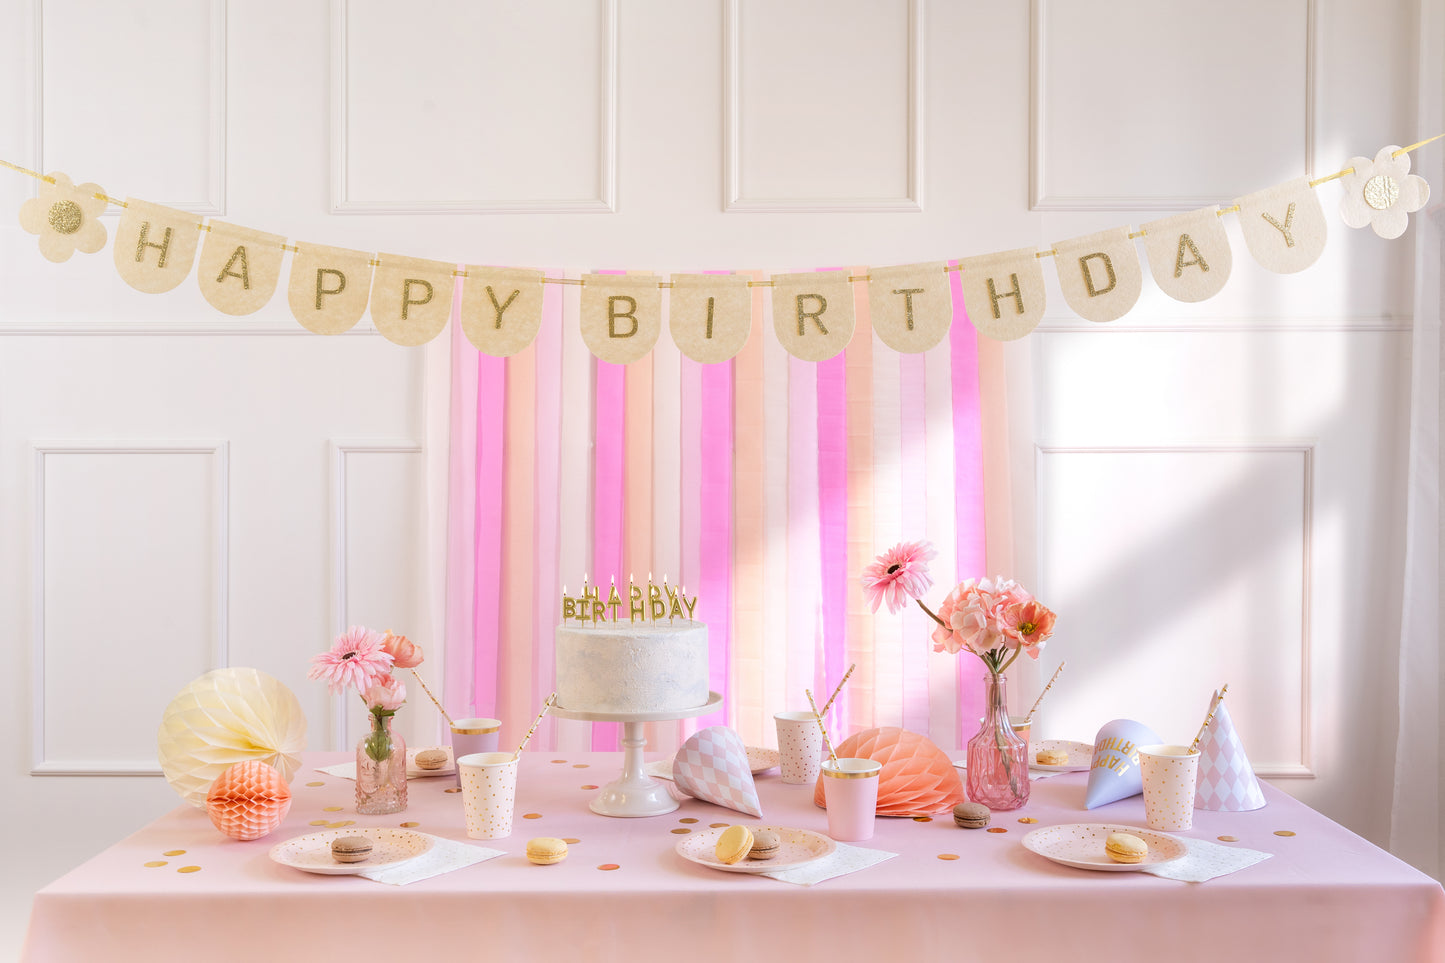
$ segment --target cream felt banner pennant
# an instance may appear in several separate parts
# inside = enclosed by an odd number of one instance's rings
[[[777,338],[791,355],[806,361],[824,361],[844,350],[853,335],[856,319],[852,287],[847,270],[774,275],[772,279],[774,328]]]
[[[106,228],[99,218],[108,207],[102,189],[92,182],[74,186],[69,177],[61,172],[53,172],[40,182],[38,196],[24,201],[19,212],[19,224],[26,232],[39,236],[39,250],[46,259],[55,263],[67,261],[75,252],[94,253],[102,249],[107,239]]]
[[[292,260],[288,292],[289,305],[296,320],[313,333],[330,335],[343,333],[354,326],[366,310],[371,286],[372,254],[365,252],[299,242]]]
[[[885,345],[902,353],[922,353],[939,344],[947,334],[951,325],[953,311],[951,281],[944,262],[869,268],[868,305],[872,326]]]
[[[1155,282],[1169,296],[1184,303],[1205,300],[1217,294],[1228,280],[1232,265],[1230,246],[1216,205],[1143,224],[1147,256]]]
[[[189,273],[195,259],[201,223],[196,215],[127,197],[126,206],[117,229],[113,257],[119,275],[132,287],[145,293],[164,293],[177,287]]]
[[[601,360],[615,364],[626,364],[640,359],[652,350],[661,332],[661,291],[656,276],[587,274],[583,278],[580,315],[580,326],[584,342],[592,353]]]
[[[1135,244],[1128,229],[1124,227],[1058,242],[1054,246],[1056,267],[1065,300],[1073,311],[1089,321],[1108,322],[1121,317],[1133,308],[1142,291],[1142,271]]]
[[[415,346],[429,342],[444,329],[450,316],[456,266],[450,263],[389,254],[378,254],[370,301],[370,311],[373,322],[384,337],[398,345]]]
[[[467,265],[463,288],[460,316],[464,334],[479,351],[495,357],[507,357],[522,351],[533,342],[541,326],[543,306],[543,271],[530,269],[486,267]]]
[[[207,302],[223,313],[235,316],[251,314],[263,307],[273,295],[278,283],[283,257],[283,237],[220,221],[209,221],[209,233],[202,246],[197,271],[198,284]]]
[[[1235,203],[1239,207],[1238,216],[1247,246],[1254,258],[1266,269],[1281,274],[1295,273],[1311,266],[1323,252],[1327,237],[1327,228],[1322,207],[1307,178],[1299,179],[1239,198]]]
[[[1041,320],[1045,306],[1045,290],[1040,260],[1032,247],[963,259],[962,285],[964,297],[970,320],[980,333],[998,340],[1014,340],[1029,334]]]
[[[673,276],[668,300],[669,328],[672,339],[683,355],[698,363],[718,363],[735,357],[746,344],[752,326],[752,298],[746,275],[716,275],[680,274]]]

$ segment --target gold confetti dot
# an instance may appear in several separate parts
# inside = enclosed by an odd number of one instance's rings
[[[532,820],[542,818],[542,814],[538,813],[526,813],[522,818]]]
[[[168,856],[177,856],[182,855],[186,853],[186,851],[182,849],[178,849],[164,852],[163,855]]]
[[[1284,837],[1292,837],[1296,835],[1294,831],[1285,830],[1274,831],[1274,835]]]
[[[594,784],[585,784],[580,787],[583,790],[595,790],[599,788],[599,786]]]
[[[452,787],[444,790],[444,793],[452,794],[461,792],[461,787]]]
[[[567,760],[563,759],[554,759],[550,761],[553,764],[565,764]]]
[[[153,868],[163,866],[168,864],[168,861],[162,860],[155,861],[149,861],[144,863],[143,865],[148,868]]]
[[[939,854],[937,858],[941,860],[950,861],[959,859],[958,854],[947,853]]]
[[[413,828],[417,827],[421,824],[416,821],[408,821],[398,824],[403,828]]]
[[[684,827],[680,827],[671,829],[670,832],[674,834],[689,834],[693,831],[691,829]]]
[[[574,764],[572,768],[588,768],[590,764]]]
[[[620,868],[619,864],[609,863],[601,864],[596,868],[603,871],[612,871]]]
[[[570,845],[579,843],[582,841],[578,838],[565,838],[562,840]]]
[[[727,828],[730,824],[726,823],[717,823],[709,824],[709,828]]]
[[[326,807],[323,807],[323,811],[328,812],[338,812],[343,811],[344,807],[340,806],[330,806]]]
[[[313,820],[309,822],[309,825],[314,826],[325,826],[329,825],[328,820],[322,819],[317,820]]]
[[[315,781],[304,784],[309,787],[320,787],[325,785],[324,781]]]
[[[1024,824],[1033,824],[1039,822],[1038,818],[1025,816],[1018,819],[1018,822]]]
[[[932,822],[933,820],[931,816],[917,816],[913,817],[913,821],[923,823]]]
[[[683,817],[678,820],[679,823],[686,824],[695,824],[699,822],[698,818],[690,817]]]
[[[178,868],[177,873],[186,873],[186,874],[198,872],[201,870],[200,866],[191,865],[193,866],[186,866]]]
[[[1238,837],[1231,835],[1222,835],[1217,837],[1218,840],[1226,842],[1231,842],[1238,841]]]
[[[990,833],[1000,834],[1009,831],[1004,827],[989,827],[986,831]]]

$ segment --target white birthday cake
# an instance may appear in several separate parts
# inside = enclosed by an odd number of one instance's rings
[[[557,703],[564,708],[584,712],[631,713],[669,712],[705,705],[709,698],[708,630],[705,623],[689,620],[670,622],[597,621],[590,624],[565,623],[557,628],[555,658]]]

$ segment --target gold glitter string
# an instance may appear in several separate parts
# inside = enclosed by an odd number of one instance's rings
[[[1204,733],[1208,726],[1212,721],[1217,711],[1218,706],[1222,703],[1224,696],[1228,688],[1227,682],[1221,689],[1218,697],[1213,703],[1204,721],[1189,748],[1191,754],[1197,751],[1198,744],[1202,738]]]
[[[51,184],[57,183],[54,178],[0,158],[0,166]],[[1396,150],[1390,156],[1397,158],[1445,137],[1445,132]],[[1352,166],[1311,180],[1308,185],[1313,188],[1355,172]],[[584,286],[586,282],[582,279],[543,277],[540,282],[548,284],[567,284]],[[94,197],[123,208],[128,207],[125,201],[95,192]],[[749,279],[747,287],[775,287],[773,280],[754,281]],[[1036,259],[1057,256],[1057,249],[1052,248],[1034,253]],[[1215,211],[1218,216],[1240,211],[1238,204]],[[873,280],[870,275],[849,275],[846,280],[853,282]],[[284,251],[299,253],[299,247],[282,242],[279,246]],[[942,269],[945,273],[962,271],[962,264],[946,266]],[[1141,230],[1128,234],[1130,240],[1146,236],[1147,231]],[[674,286],[672,282],[658,282],[658,288],[669,289]],[[452,271],[454,277],[470,277],[466,271]],[[383,265],[380,260],[372,259],[368,262],[374,267]],[[203,222],[198,226],[203,230],[211,231],[210,225]]]

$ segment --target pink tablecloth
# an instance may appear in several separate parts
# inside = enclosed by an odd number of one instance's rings
[[[189,958],[205,960],[587,959],[639,961],[875,959],[889,963],[928,960],[1200,960],[1421,961],[1445,959],[1445,893],[1439,884],[1282,793],[1266,786],[1267,808],[1240,814],[1198,812],[1188,837],[1236,836],[1236,845],[1272,852],[1274,857],[1232,875],[1193,885],[1137,873],[1090,872],[1057,865],[1023,849],[1020,839],[1038,826],[1076,822],[1144,823],[1139,797],[1085,812],[1082,773],[1036,782],[1027,808],[993,816],[1005,834],[959,830],[946,815],[929,822],[878,819],[871,846],[901,855],[871,868],[810,887],[705,869],[677,856],[678,830],[747,820],[740,815],[692,800],[670,815],[632,820],[596,816],[585,806],[594,789],[620,773],[620,754],[588,753],[561,756],[527,753],[520,775],[516,827],[510,839],[483,843],[508,855],[400,888],[358,878],[311,875],[272,863],[267,852],[278,841],[313,831],[312,820],[349,818],[366,827],[418,823],[417,830],[464,841],[460,795],[443,793],[448,778],[413,780],[407,812],[382,818],[355,815],[350,781],[313,772],[315,765],[343,761],[337,754],[313,754],[293,784],[295,801],[286,822],[268,838],[247,843],[224,840],[201,811],[180,806],[37,893],[23,958],[31,963]],[[766,823],[825,831],[826,815],[811,804],[812,788],[783,785],[775,771],[758,779]],[[565,863],[533,866],[522,855],[526,839],[544,835],[577,838]]]

